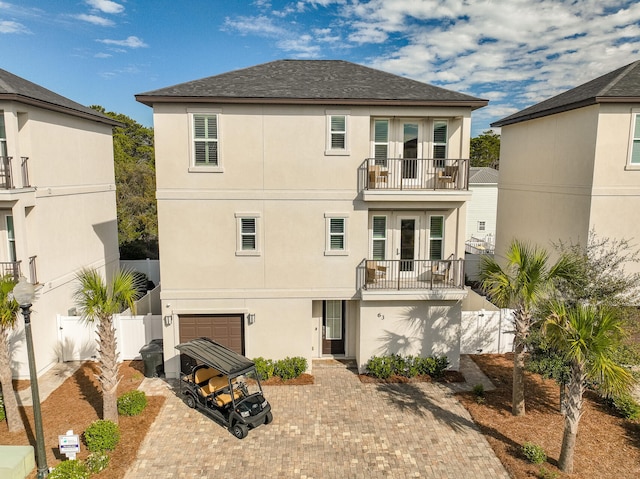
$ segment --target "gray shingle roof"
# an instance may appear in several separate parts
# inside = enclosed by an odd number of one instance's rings
[[[499,173],[498,170],[488,167],[469,167],[469,184],[497,184],[498,182]]]
[[[94,110],[73,101],[36,84],[11,73],[5,70],[0,69],[0,99],[7,100],[14,100],[48,109],[86,118],[116,126],[121,124],[120,123]]]
[[[520,111],[491,124],[492,127],[499,127],[591,105],[599,103],[614,102],[640,102],[640,61],[636,61],[572,89]]]
[[[203,101],[277,103],[386,104],[441,104],[462,105],[477,108],[487,105],[488,101],[345,61],[333,60],[279,60],[135,95],[137,100],[150,106],[155,102],[180,101]]]

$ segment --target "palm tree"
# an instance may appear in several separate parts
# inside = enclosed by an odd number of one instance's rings
[[[524,347],[532,326],[538,320],[535,316],[535,308],[553,290],[553,284],[556,279],[570,277],[574,268],[569,256],[562,256],[555,265],[549,266],[549,256],[547,251],[520,241],[514,240],[509,247],[506,255],[507,263],[504,270],[493,257],[486,255],[482,256],[480,271],[480,280],[483,289],[498,307],[514,309],[513,315],[514,339],[514,358],[512,404],[512,413],[516,416],[525,415],[524,380]]]
[[[616,363],[613,357],[615,350],[620,346],[624,332],[621,320],[614,310],[607,307],[598,307],[593,305],[579,304],[569,306],[555,302],[551,307],[551,313],[543,325],[543,331],[556,351],[561,354],[570,367],[564,416],[564,432],[559,462],[560,470],[569,474],[573,472],[573,459],[579,422],[582,414],[583,396],[588,381],[596,381],[603,393],[616,395],[628,390],[633,381],[632,375],[625,369]]]
[[[24,429],[24,424],[19,413],[19,406],[14,391],[12,381],[11,356],[9,342],[9,334],[16,324],[19,306],[16,300],[10,295],[15,285],[14,279],[10,276],[0,277],[0,382],[9,432],[20,431]]]
[[[135,302],[139,295],[136,276],[130,271],[118,271],[108,284],[96,269],[83,269],[77,274],[78,286],[74,293],[74,297],[84,320],[90,323],[96,323],[98,336],[99,368],[98,380],[101,386],[103,399],[103,418],[118,423],[117,401],[118,369],[119,369],[116,333],[113,321],[113,315],[121,312],[128,306],[134,315]]]

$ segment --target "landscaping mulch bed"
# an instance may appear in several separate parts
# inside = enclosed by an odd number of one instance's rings
[[[520,479],[540,477],[541,466],[531,464],[522,456],[521,447],[526,442],[535,443],[544,449],[548,457],[542,467],[550,473],[547,477],[579,479],[612,479],[640,477],[640,423],[619,418],[592,391],[585,394],[584,413],[580,422],[574,462],[574,473],[569,476],[560,473],[556,466],[561,446],[564,422],[558,410],[559,400],[559,388],[553,380],[544,380],[535,374],[527,373],[525,383],[526,417],[514,417],[511,413],[511,394],[513,354],[502,355],[475,355],[471,357],[498,388],[494,391],[485,392],[485,404],[479,404],[473,393],[460,393],[458,397],[471,415],[505,467],[514,479]]]
[[[267,380],[261,381],[261,385],[274,386],[278,386],[285,385],[289,386],[302,385],[310,385],[314,384],[314,378],[311,374],[302,373],[299,377],[291,379],[285,380],[277,376],[273,376]]]
[[[427,375],[421,375],[410,378],[397,375],[393,375],[385,379],[377,378],[367,374],[358,374],[359,378],[362,383],[385,383],[389,384],[398,383],[409,383],[432,382],[434,379]],[[459,371],[445,371],[444,376],[434,381],[444,383],[458,383],[466,381],[464,377]]]
[[[95,376],[97,372],[97,364],[93,362],[86,362],[41,404],[47,461],[49,467],[57,465],[62,459],[58,452],[58,435],[65,434],[68,429],[79,435],[94,421],[102,418],[102,399]],[[110,453],[111,458],[108,469],[91,477],[98,479],[122,479],[135,459],[138,449],[164,402],[165,398],[160,396],[148,396],[148,405],[140,415],[132,417],[119,417],[121,439],[115,450]],[[35,440],[33,436],[33,407],[20,408],[26,428],[25,432],[9,433],[6,422],[0,423],[0,444],[9,445],[21,445],[32,444],[35,448]],[[141,361],[130,361],[121,363],[120,370],[121,379],[118,389],[118,395],[137,388],[144,378]],[[85,459],[89,453],[83,443],[77,459]],[[35,471],[28,478],[36,478]]]

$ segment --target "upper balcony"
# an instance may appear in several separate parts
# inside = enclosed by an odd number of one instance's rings
[[[21,180],[19,184],[15,181],[14,174],[14,164],[13,157],[7,156],[0,156],[0,189],[9,190],[17,188],[25,188],[30,187],[28,171],[28,157],[21,157],[19,163],[19,170],[21,174]]]
[[[368,158],[360,165],[358,171],[358,181],[359,191],[363,191],[363,200],[386,201],[392,200],[406,201],[416,197],[423,200],[427,196],[456,196],[456,193],[468,193],[469,159],[428,159],[406,158]]]

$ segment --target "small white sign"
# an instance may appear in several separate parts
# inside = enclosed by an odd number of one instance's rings
[[[61,454],[65,454],[67,458],[72,460],[76,458],[76,453],[80,451],[80,442],[79,435],[73,434],[73,430],[69,430],[66,435],[59,435],[59,450]]]

